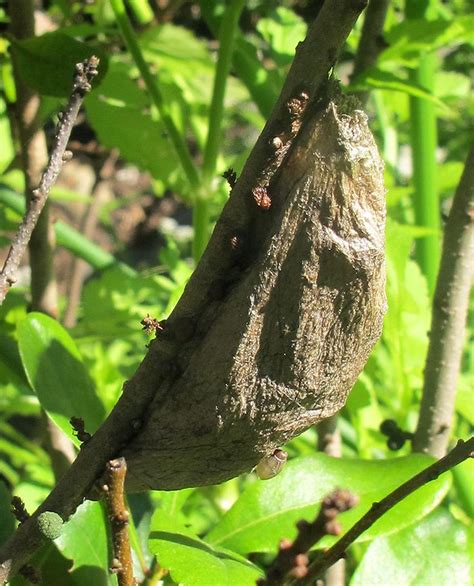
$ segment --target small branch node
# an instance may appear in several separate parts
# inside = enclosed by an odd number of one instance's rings
[[[83,418],[73,416],[69,421],[76,437],[77,437],[83,446],[92,439],[92,435],[85,430],[85,424]]]
[[[39,573],[33,566],[29,564],[25,564],[19,569],[19,573],[24,579],[33,584],[41,584],[41,577]]]
[[[234,187],[237,181],[237,175],[234,169],[233,168],[229,168],[224,172],[222,176],[227,182],[231,189]]]
[[[26,507],[22,499],[17,496],[13,496],[11,500],[11,511],[15,518],[20,524],[24,522],[30,518],[30,514],[27,512]]]

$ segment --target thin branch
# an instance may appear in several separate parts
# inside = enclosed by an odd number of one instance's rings
[[[209,244],[184,293],[173,312],[174,320],[187,315],[201,315],[209,305],[209,284],[219,276],[219,271],[228,271],[231,253],[223,252],[222,242],[227,242],[229,236],[225,221],[230,218],[230,225],[235,224],[232,220],[245,204],[258,176],[268,159],[269,142],[278,132],[279,120],[286,114],[288,101],[296,92],[302,81],[307,83],[309,92],[315,99],[327,85],[328,76],[340,50],[366,3],[362,1],[346,0],[326,0],[315,22],[309,30],[307,39],[299,46],[293,64],[279,100],[252,152],[226,206]],[[21,525],[13,536],[0,550],[0,584],[13,576],[45,540],[35,530],[37,519],[41,511],[55,511],[65,520],[72,514],[87,495],[102,472],[107,461],[113,458],[136,434],[142,420],[147,416],[152,402],[159,392],[169,388],[173,364],[170,360],[171,343],[164,338],[155,340],[137,371],[126,384],[123,394],[107,419],[81,451],[69,470],[30,519]]]
[[[308,571],[308,561],[307,552],[326,535],[340,535],[341,527],[336,519],[337,515],[352,508],[358,503],[358,499],[348,491],[337,489],[323,499],[319,513],[313,522],[301,521],[297,523],[298,535],[294,541],[282,540],[277,556],[266,572],[266,577],[257,581],[258,586],[278,586],[285,582],[287,578],[301,579],[305,577]]]
[[[17,132],[25,185],[24,193],[26,203],[32,199],[32,192],[39,182],[48,161],[48,152],[45,134],[40,125],[40,117],[41,97],[23,81],[20,71],[17,52],[12,53],[12,63],[16,94],[14,109],[15,117],[15,128]],[[31,271],[30,280],[31,304],[29,308],[33,311],[41,311],[53,317],[58,316],[58,304],[57,285],[54,272],[53,255],[55,244],[55,236],[49,216],[48,204],[46,204],[32,233],[29,243],[29,263]],[[8,12],[10,19],[9,30],[12,36],[17,40],[32,38],[35,33],[35,24],[34,3],[30,0],[10,0]]]
[[[319,422],[316,426],[318,437],[318,449],[332,457],[342,457],[342,442],[341,435],[338,425],[339,413]],[[325,586],[344,586],[346,582],[346,566],[344,558],[334,564],[325,572],[324,581]]]
[[[133,576],[133,563],[132,559],[128,526],[129,524],[129,513],[125,504],[124,489],[125,480],[127,469],[125,458],[118,458],[108,462],[106,466],[105,475],[105,483],[102,487],[105,502],[112,533],[113,551],[113,557],[110,568],[110,572],[116,574],[119,586],[134,586],[136,582]]]
[[[70,159],[70,151],[66,151],[67,143],[76,118],[85,96],[90,91],[92,78],[97,74],[98,58],[94,56],[81,63],[77,63],[72,93],[65,111],[62,116],[57,129],[53,150],[47,167],[37,189],[33,190],[25,215],[12,244],[3,268],[0,274],[0,305],[2,304],[10,287],[16,280],[16,274],[22,257],[30,240],[33,230],[37,223],[50,191],[59,174],[64,162]]]
[[[474,456],[474,436],[467,441],[459,440],[456,446],[444,457],[423,470],[398,487],[379,502],[375,502],[367,513],[340,539],[309,566],[308,572],[302,584],[310,584],[328,568],[340,559],[351,544],[389,510],[412,493],[429,482],[436,479],[442,474],[468,458]]]
[[[446,453],[454,412],[457,382],[461,360],[468,304],[473,275],[474,241],[474,146],[472,146],[467,158],[462,176],[454,197],[450,214],[446,225],[440,269],[436,286],[432,314],[432,324],[424,377],[424,385],[419,420],[413,443],[414,450],[440,457]]]
[[[380,53],[385,47],[385,42],[383,38],[383,33],[386,16],[390,0],[369,0],[369,4],[365,13],[364,22],[356,56],[355,55],[354,69],[351,78],[354,79],[359,75],[367,70],[375,64]],[[369,92],[362,92],[357,95],[364,105],[369,97]]]

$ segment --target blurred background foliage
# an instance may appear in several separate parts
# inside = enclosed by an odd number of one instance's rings
[[[42,408],[76,444],[68,420],[71,415],[83,416],[91,432],[113,407],[126,380],[142,360],[149,337],[139,323],[147,315],[166,319],[183,290],[230,190],[221,174],[231,166],[238,175],[279,93],[295,51],[322,2],[307,0],[228,2],[221,1],[129,0],[124,13],[122,0],[46,0],[36,6],[37,37],[19,41],[4,34],[0,41],[0,234],[3,256],[24,208],[19,144],[11,122],[16,93],[11,57],[14,53],[22,80],[41,95],[41,123],[50,141],[59,110],[67,97],[74,63],[94,53],[101,58],[101,73],[73,133],[70,149],[75,153],[50,197],[57,242],[54,262],[60,295],[58,321],[39,313],[28,313],[29,268],[23,264],[18,285],[9,293],[0,313],[0,543],[15,528],[8,506],[13,492],[33,511],[56,482],[45,445]],[[348,93],[368,94],[366,110],[385,163],[388,214],[387,231],[387,312],[383,335],[338,419],[343,455],[339,461],[317,451],[317,431],[312,428],[287,446],[291,460],[280,476],[262,484],[251,473],[218,486],[129,496],[134,522],[132,534],[137,576],[147,584],[253,584],[275,552],[280,538],[294,536],[297,519],[313,518],[320,499],[338,485],[360,495],[360,505],[340,518],[347,529],[369,506],[430,461],[428,456],[410,454],[409,442],[391,451],[379,425],[391,418],[404,430],[414,431],[418,415],[431,315],[431,301],[440,251],[442,230],[473,134],[473,6],[471,0],[431,1],[419,15],[412,7],[423,2],[390,1],[377,63],[356,77],[351,74],[361,35],[362,17],[350,35],[334,72]],[[347,563],[347,583],[366,586],[444,583],[469,586],[473,579],[473,464],[471,460],[416,493],[385,516],[351,548]],[[35,562],[48,584],[113,584],[117,580],[106,573],[108,544],[104,516],[99,503],[84,503],[55,544],[39,553]],[[472,389],[473,328],[470,320],[457,395],[452,437],[466,437],[474,425]],[[0,3],[0,25],[6,34],[10,17],[5,3]],[[144,79],[136,50],[143,58],[158,95]],[[423,120],[434,120],[435,136],[426,136]],[[85,218],[94,218],[87,238],[81,233]],[[172,129],[177,130],[187,155],[180,154]],[[86,261],[77,284],[75,258]],[[428,58],[431,69],[428,78],[419,75]],[[222,22],[234,18],[222,37]]]

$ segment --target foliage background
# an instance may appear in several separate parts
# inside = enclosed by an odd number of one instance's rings
[[[99,0],[93,3],[57,0],[38,8],[46,32],[28,41],[0,38],[1,81],[0,108],[0,214],[1,244],[6,246],[22,212],[22,178],[10,113],[15,94],[10,52],[16,54],[22,79],[42,96],[41,119],[50,137],[57,111],[68,95],[73,64],[92,53],[101,57],[101,76],[87,102],[71,143],[76,157],[51,195],[58,249],[55,258],[61,310],[59,320],[28,311],[28,266],[0,310],[0,544],[15,529],[8,509],[12,492],[21,497],[31,511],[45,498],[55,481],[42,437],[41,407],[77,445],[68,422],[71,414],[83,416],[92,433],[117,401],[122,385],[140,363],[148,340],[139,323],[147,313],[160,320],[169,314],[181,293],[229,191],[222,174],[229,166],[239,172],[278,95],[298,42],[303,39],[318,3],[253,1],[227,3],[237,11],[243,9],[235,34],[232,73],[224,76],[216,69],[219,23],[226,6],[224,2],[164,2],[160,9],[144,0],[128,1],[128,10],[144,57],[158,83],[164,107],[188,147],[199,179],[196,190],[171,144],[169,130],[141,78],[135,61],[124,46],[113,8],[121,3]],[[366,110],[386,164],[388,303],[383,335],[337,420],[343,443],[340,461],[316,451],[318,433],[312,428],[287,446],[291,461],[277,478],[261,483],[251,473],[218,486],[130,496],[136,574],[148,584],[252,584],[273,557],[281,537],[293,538],[297,519],[312,519],[322,497],[337,486],[350,489],[362,499],[359,506],[340,517],[346,529],[376,501],[430,461],[428,456],[411,454],[409,441],[394,453],[379,428],[384,419],[395,419],[402,429],[413,431],[417,422],[430,324],[433,271],[439,257],[442,223],[459,179],[472,135],[474,104],[471,91],[474,20],[470,1],[432,2],[422,18],[406,18],[409,3],[391,1],[384,29],[385,46],[373,68],[354,79],[350,75],[360,39],[362,18],[351,33],[335,72],[348,92],[371,92]],[[474,578],[472,460],[415,493],[379,521],[349,550],[347,580],[350,585],[450,583],[469,586]],[[87,501],[65,527],[61,537],[37,555],[35,562],[47,584],[113,584],[117,579],[107,574],[109,547],[102,505]],[[474,425],[474,403],[472,399],[472,330],[470,326],[459,382],[451,437],[466,437]],[[71,260],[75,255],[89,263],[72,327],[61,326],[69,302]],[[410,99],[433,111],[439,136],[434,145],[423,143],[424,128],[416,125]],[[105,186],[94,235],[89,240],[79,235],[80,220],[98,194],[97,185]],[[432,158],[429,199],[422,200],[411,170],[417,157]],[[212,101],[214,76],[227,83],[222,120]],[[415,74],[428,54],[434,61],[433,87],[419,82]],[[208,154],[208,128],[217,123],[218,153]],[[430,263],[419,256],[420,243],[428,244]],[[0,13],[5,28],[9,17],[5,6]],[[112,161],[113,172],[104,178],[104,167]]]

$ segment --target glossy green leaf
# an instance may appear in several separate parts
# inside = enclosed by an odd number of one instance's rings
[[[88,117],[102,144],[111,148],[118,148],[125,159],[139,166],[142,170],[150,172],[154,178],[163,182],[163,187],[174,185],[182,179],[180,168],[176,154],[163,126],[152,111],[150,101],[146,93],[131,76],[132,68],[118,58],[112,58],[110,64],[109,70],[100,88],[89,95],[85,102]]]
[[[469,516],[474,520],[474,460],[470,458],[456,466],[453,470],[454,485],[456,489],[457,494],[465,512]]]
[[[297,15],[294,11],[280,5],[268,17],[260,19],[257,25],[257,29],[269,46],[271,54],[279,66],[285,66],[291,63],[295,54],[296,46],[306,37],[307,26],[303,19]]]
[[[461,15],[450,21],[441,18],[432,20],[422,19],[407,19],[392,27],[384,36],[389,46],[380,54],[379,62],[392,61],[399,64],[403,61],[416,65],[421,51],[432,51],[443,46],[460,44],[466,42],[472,42],[472,32],[474,25],[474,17],[470,15]]]
[[[94,55],[100,58],[99,73],[93,81],[94,88],[100,83],[106,72],[108,60],[105,52],[98,47],[93,47],[85,43],[80,42],[61,32],[51,32],[35,38],[12,42],[12,48],[20,74],[26,84],[40,93],[49,96],[67,97],[71,94],[73,78],[76,64]]]
[[[370,544],[350,583],[351,586],[368,586],[382,584],[386,586],[425,586],[440,585],[471,586],[474,582],[474,538],[472,527],[468,527],[456,520],[446,510],[438,509],[419,522],[391,535],[378,538]]]
[[[207,536],[206,541],[215,546],[222,546],[242,554],[275,551],[281,538],[294,538],[296,534],[295,523],[301,519],[313,520],[323,498],[337,487],[348,489],[360,498],[359,506],[337,517],[346,532],[370,507],[373,502],[378,501],[406,480],[430,464],[434,459],[423,455],[415,455],[387,460],[336,459],[320,453],[314,455],[301,457],[289,462],[280,475],[270,480],[256,482],[248,488],[230,510]],[[426,485],[393,508],[361,536],[360,541],[372,539],[377,536],[397,531],[429,513],[445,495],[450,485],[450,475],[445,475]],[[335,538],[325,538],[323,545],[327,544]]]
[[[218,547],[214,547],[203,541],[190,531],[176,521],[175,517],[158,508],[152,519],[149,541],[149,549],[157,555],[158,564],[169,570],[173,581],[183,586],[208,586],[213,585],[240,586],[254,586],[258,578],[262,577],[261,571],[251,563],[233,552]]]
[[[65,557],[73,561],[72,569],[77,571],[82,569],[83,573],[86,569],[94,568],[94,586],[110,586],[117,583],[116,578],[109,575],[108,570],[110,563],[106,521],[106,516],[101,504],[97,502],[85,501],[77,510],[68,522],[64,524],[60,537],[56,539],[54,543]]]
[[[104,271],[96,278],[90,280],[84,288],[82,300],[83,320],[80,330],[89,333],[99,333],[103,335],[121,335],[127,330],[139,332],[141,328],[140,322],[148,313],[157,319],[161,319],[169,296],[169,289],[164,287],[169,286],[174,289],[173,282],[162,275],[141,276],[135,275],[126,275],[117,267],[113,267]]]
[[[358,76],[350,86],[350,90],[355,92],[360,91],[366,91],[369,89],[377,89],[401,92],[411,96],[419,98],[432,102],[444,110],[449,110],[449,108],[440,98],[426,90],[422,86],[418,85],[407,79],[395,73],[375,68],[373,68]]]
[[[73,441],[77,441],[73,434],[69,421],[72,416],[80,417],[84,420],[86,430],[92,433],[99,427],[105,416],[105,408],[95,393],[92,383],[83,364],[81,356],[73,340],[65,329],[55,320],[43,314],[32,312],[18,325],[18,339],[21,359],[29,382],[36,393],[42,406],[53,420]]]
[[[0,141],[2,145],[2,149],[0,151],[0,172],[3,172],[11,162],[15,155],[15,151],[12,138],[12,134],[8,117],[6,105],[4,100],[0,98]]]

